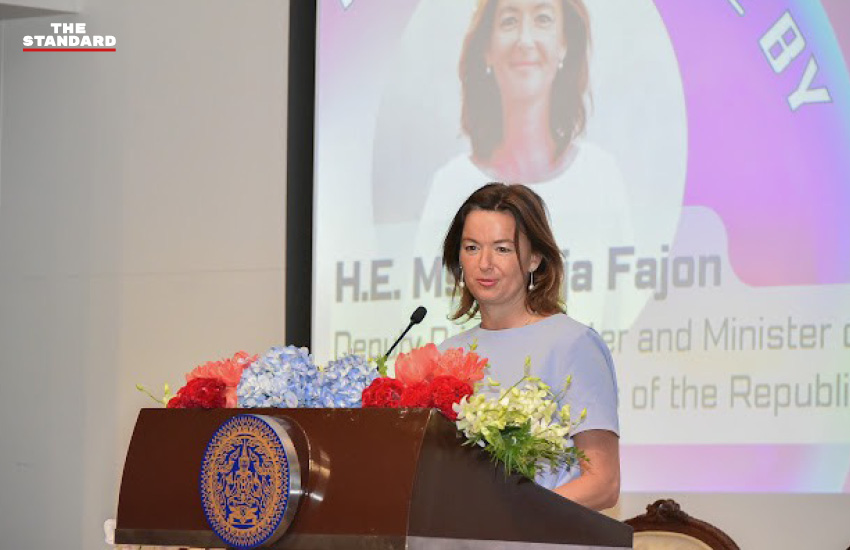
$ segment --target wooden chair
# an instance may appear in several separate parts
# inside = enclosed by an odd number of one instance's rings
[[[737,544],[725,533],[716,527],[704,521],[691,517],[672,499],[661,499],[648,506],[646,513],[624,521],[634,529],[634,550],[740,550]]]

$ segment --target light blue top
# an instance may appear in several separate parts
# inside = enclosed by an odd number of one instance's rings
[[[572,384],[560,404],[570,403],[572,415],[575,420],[583,409],[587,410],[586,420],[574,429],[574,434],[593,429],[607,430],[619,435],[616,376],[613,361],[608,348],[594,330],[563,314],[556,314],[532,324],[521,327],[499,330],[482,329],[480,325],[447,339],[438,347],[442,350],[461,347],[468,351],[473,342],[477,343],[476,353],[489,360],[488,375],[508,388],[522,378],[526,357],[530,357],[532,374],[538,376],[557,393],[561,390],[567,377],[572,374]],[[536,478],[537,483],[551,490],[580,475],[579,467],[570,470],[552,473],[547,470]]]

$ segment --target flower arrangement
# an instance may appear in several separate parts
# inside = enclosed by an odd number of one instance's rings
[[[474,344],[468,352],[459,347],[441,352],[433,343],[397,356],[394,378],[386,376],[383,361],[368,361],[361,356],[351,354],[318,366],[307,349],[293,346],[273,347],[261,356],[239,351],[231,357],[202,364],[185,375],[186,383],[173,397],[166,383],[163,398],[156,398],[141,385],[136,387],[169,408],[272,407],[305,408],[410,407],[439,409],[467,438],[466,444],[482,446],[495,460],[503,461],[507,472],[515,472],[532,479],[545,468],[571,467],[587,458],[569,442],[571,430],[585,419],[586,411],[573,423],[568,405],[559,408],[558,402],[569,387],[569,378],[558,395],[538,377],[530,375],[530,359],[526,360],[523,378],[508,389],[498,390],[499,384],[491,380],[482,382],[489,360],[476,354]]]
[[[551,388],[538,377],[530,376],[530,359],[526,359],[523,378],[509,388],[500,390],[493,396],[482,390],[464,398],[454,407],[457,414],[457,426],[467,438],[466,444],[482,446],[496,460],[503,462],[508,473],[518,473],[531,479],[548,467],[554,470],[573,467],[581,460],[586,460],[584,454],[570,443],[569,438],[572,429],[586,419],[586,409],[581,412],[579,420],[572,422],[569,403],[559,408],[558,401],[567,390],[571,382],[571,376],[567,379],[560,395],[554,394]],[[486,384],[492,390],[500,385],[490,379]]]
[[[437,408],[453,422],[458,417],[454,407],[463,398],[473,394],[474,384],[483,378],[487,362],[487,358],[482,358],[472,351],[466,352],[461,348],[451,349],[441,353],[434,344],[411,350],[408,354],[400,353],[395,363],[396,378],[383,376],[374,380],[363,392],[363,407],[406,407]]]

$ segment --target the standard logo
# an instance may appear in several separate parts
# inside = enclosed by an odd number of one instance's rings
[[[253,548],[274,543],[286,530],[294,517],[302,491],[300,464],[289,430],[293,427],[284,419],[261,415],[238,415],[223,423],[210,439],[203,459],[200,482],[201,498],[206,518],[214,533],[230,546],[237,548]]]
[[[42,35],[28,35],[23,37],[23,52],[115,52],[117,41],[114,35],[91,35],[87,33],[86,23],[49,23],[53,33]]]

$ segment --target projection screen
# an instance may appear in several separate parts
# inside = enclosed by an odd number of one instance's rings
[[[586,87],[574,79],[547,98],[553,106],[571,93],[586,107],[586,125],[569,145],[554,173],[537,181],[523,181],[543,196],[566,267],[565,300],[568,314],[596,329],[610,347],[618,370],[624,491],[850,492],[850,154],[850,84],[846,59],[850,51],[850,11],[841,0],[738,0],[584,0],[589,28]],[[453,283],[440,268],[441,242],[452,216],[469,193],[488,181],[512,181],[510,168],[500,171],[473,150],[473,134],[498,145],[505,116],[484,117],[464,124],[463,111],[499,103],[499,85],[468,90],[461,80],[461,59],[476,82],[492,77],[467,38],[481,3],[474,0],[321,0],[318,15],[314,180],[313,353],[323,361],[350,350],[374,357],[385,353],[419,304],[430,310],[425,320],[410,332],[393,355],[448,336],[476,324],[449,321]],[[581,37],[567,34],[567,51],[583,48]]]

